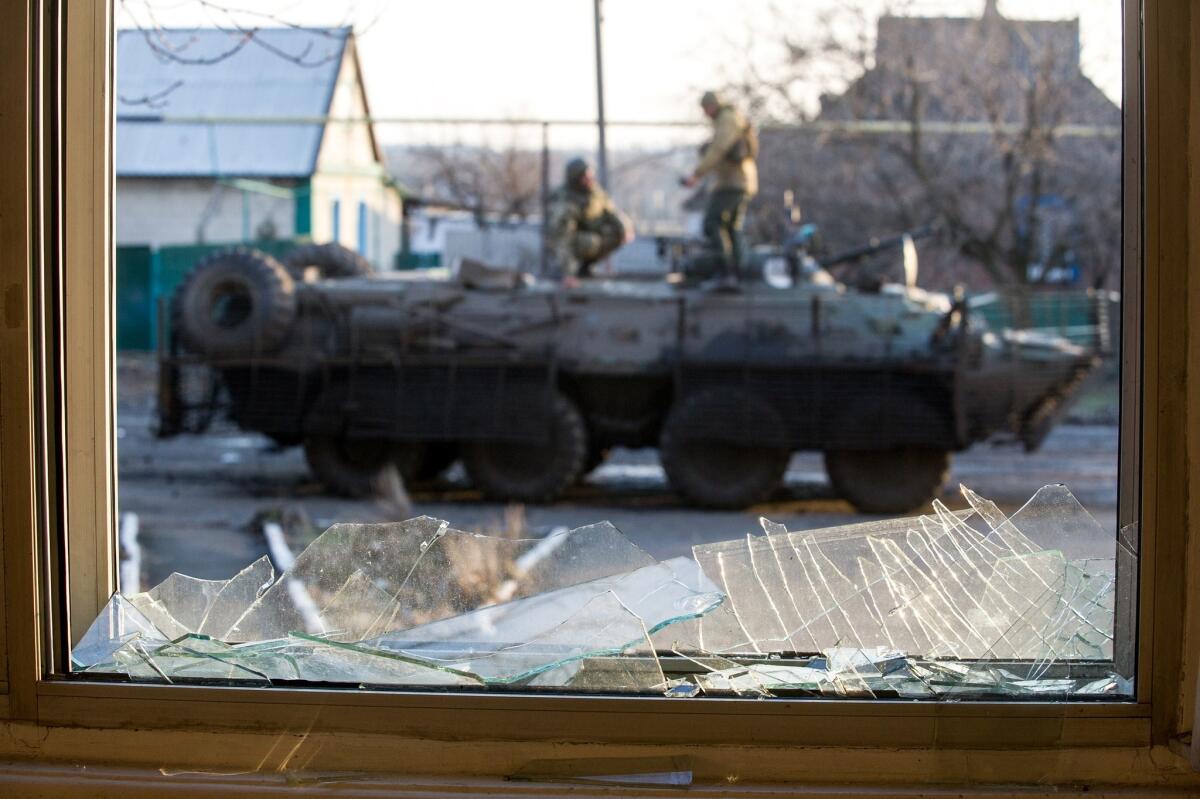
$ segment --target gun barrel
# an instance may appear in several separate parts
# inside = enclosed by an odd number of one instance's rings
[[[906,236],[914,240],[930,237],[935,232],[933,226],[927,225],[920,228],[913,229],[885,239],[872,238],[867,244],[821,259],[819,263],[824,268],[858,260],[891,249],[901,246]]]

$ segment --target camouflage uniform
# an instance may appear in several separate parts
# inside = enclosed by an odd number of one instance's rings
[[[627,226],[623,217],[606,193],[598,186],[583,188],[578,185],[578,178],[587,166],[578,160],[568,165],[567,182],[552,194],[549,200],[547,232],[547,248],[552,260],[566,277],[589,277],[593,264],[605,258],[625,243]]]
[[[714,103],[720,108],[712,120],[714,137],[703,149],[700,160],[694,171],[696,177],[713,176],[703,220],[703,233],[711,249],[721,255],[724,262],[736,273],[744,255],[743,228],[747,204],[758,191],[758,173],[754,158],[743,143],[748,130],[748,124],[743,115],[730,105],[723,103],[717,94],[710,92],[702,99],[702,104]],[[729,157],[741,147],[742,158]]]

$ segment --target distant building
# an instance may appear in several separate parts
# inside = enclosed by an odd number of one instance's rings
[[[762,190],[754,211],[759,238],[778,236],[783,192],[793,191],[807,221],[818,223],[832,249],[848,248],[874,236],[936,220],[947,232],[939,242],[922,246],[924,283],[946,288],[962,281],[974,286],[1020,282],[1116,287],[1119,272],[1121,215],[1120,109],[1080,69],[1079,20],[1025,20],[1002,17],[990,0],[979,17],[882,17],[878,23],[873,63],[840,94],[823,96],[816,126],[766,129],[761,132],[760,171]]]
[[[248,32],[210,29],[121,30],[117,39],[116,236],[118,245],[161,246],[309,238],[319,242],[338,241],[364,255],[379,268],[389,268],[401,244],[402,203],[370,124],[326,122],[326,118],[366,119],[370,116],[353,34],[349,29],[285,29]],[[280,117],[304,119],[295,125],[255,121]]]

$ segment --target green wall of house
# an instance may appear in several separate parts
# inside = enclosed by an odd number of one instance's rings
[[[214,252],[231,247],[246,246],[239,243],[212,243],[214,244],[169,246],[154,249],[146,246],[118,246],[116,253],[116,318],[117,346],[119,350],[144,351],[154,350],[158,344],[159,309],[167,303],[187,273],[198,261]],[[282,258],[299,243],[296,239],[253,242],[249,245],[277,258]]]

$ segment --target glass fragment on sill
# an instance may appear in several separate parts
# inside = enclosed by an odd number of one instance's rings
[[[1010,519],[966,489],[971,512],[952,512],[935,500],[933,516],[792,533],[763,519],[766,535],[694,547],[696,560],[729,599],[716,611],[686,628],[693,640],[673,643],[697,651],[759,655],[772,652],[815,653],[835,647],[884,648],[936,658],[983,659],[1030,659],[1051,663],[1064,659],[1112,660],[1113,558],[1067,558],[1060,549],[1043,549],[1025,530],[1063,545],[1100,547],[1108,536],[1063,486],[1047,486]]]
[[[150,682],[215,681],[255,685],[328,682],[361,686],[485,687],[692,696],[898,698],[910,699],[1124,697],[1133,687],[1113,663],[1116,575],[1114,543],[1064,486],[1046,486],[1012,516],[963,487],[967,508],[955,512],[936,501],[930,515],[801,532],[761,519],[763,534],[693,547],[693,557],[656,561],[606,522],[529,541],[471,534],[425,516],[396,524],[339,524],[328,528],[279,576],[264,557],[227,581],[200,580],[176,574],[146,593],[113,597],[71,655],[75,670]]]
[[[660,693],[670,687],[652,652],[649,636],[671,624],[706,613],[725,599],[688,558],[658,563],[609,524],[597,524],[530,541],[491,537],[451,530],[445,522],[423,517],[396,524],[335,525],[311,544],[277,580],[265,557],[228,581],[196,581],[177,574],[146,594],[114,597],[72,653],[75,669],[160,682],[183,678],[285,681],[323,681],[373,685],[570,685],[587,657],[644,653],[612,690],[643,690],[648,682]]]

